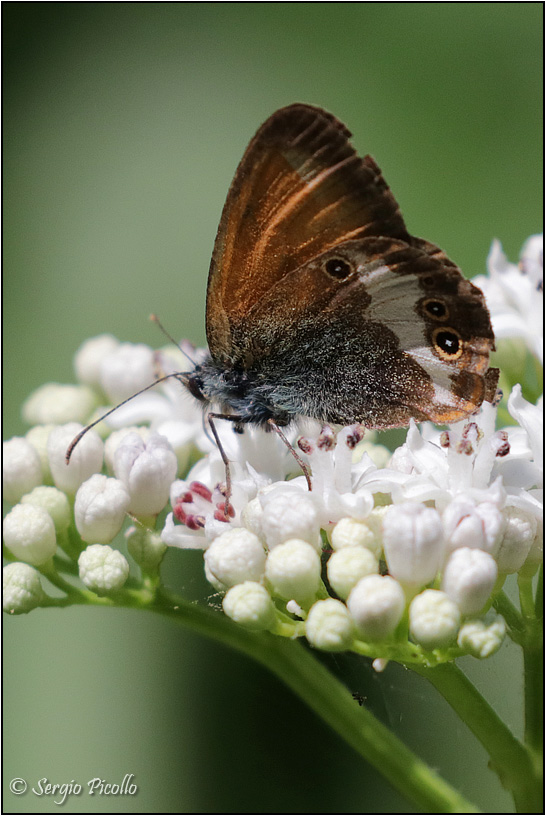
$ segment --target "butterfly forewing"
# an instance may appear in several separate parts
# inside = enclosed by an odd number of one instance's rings
[[[322,110],[303,105],[294,105],[277,112],[263,125],[250,144],[238,168],[227,198],[217,236],[209,276],[207,299],[207,337],[213,358],[230,359],[232,351],[231,331],[237,323],[248,320],[248,311],[283,277],[325,251],[345,241],[368,235],[408,236],[396,202],[372,159],[359,159],[349,141],[349,132],[337,119]]]

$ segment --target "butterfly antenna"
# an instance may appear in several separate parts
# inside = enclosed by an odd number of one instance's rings
[[[163,325],[156,314],[151,314],[149,319],[156,324],[165,336],[185,355],[192,365],[196,366],[198,364],[190,356],[172,336],[168,332]]]
[[[188,382],[186,373],[174,372],[158,378],[152,383],[124,400],[109,410],[80,431],[74,438],[67,449],[65,456],[66,465],[68,465],[74,449],[86,433],[117,410],[119,408],[133,399],[138,396],[154,387],[158,384],[172,377],[176,378],[183,384],[187,386]]]

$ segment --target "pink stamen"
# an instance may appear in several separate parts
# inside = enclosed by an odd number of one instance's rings
[[[183,508],[180,504],[176,504],[173,512],[176,519],[182,524],[186,524],[187,514]]]
[[[317,440],[317,446],[319,449],[328,451],[332,449],[335,445],[335,439],[333,431],[329,426],[325,426],[322,431]]]
[[[359,426],[355,425],[351,430],[346,439],[346,444],[350,449],[354,449],[359,442],[363,439],[364,433],[363,429]]]
[[[445,431],[443,431],[440,436],[440,446],[444,448],[449,448],[450,446],[450,439],[449,432]]]
[[[205,526],[205,521],[204,517],[196,515],[188,515],[185,522],[186,526],[191,530],[195,531],[201,529]]]
[[[188,503],[192,503],[193,501],[193,496],[191,492],[190,491],[186,491],[178,497],[177,502],[177,504]]]
[[[306,437],[301,437],[297,442],[298,446],[302,452],[308,455],[312,454],[314,449],[310,441]]]
[[[208,487],[202,483],[197,481],[190,482],[190,490],[194,493],[200,496],[210,502],[212,499],[212,494]]]
[[[216,504],[218,512],[219,510],[222,514],[225,520],[226,514],[231,517],[235,517],[235,511],[230,502],[228,506],[226,512],[226,502],[220,502]]]

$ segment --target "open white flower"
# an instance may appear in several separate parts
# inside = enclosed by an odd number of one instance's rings
[[[478,275],[472,281],[483,290],[491,316],[493,329],[497,339],[520,337],[524,340],[530,351],[542,361],[543,357],[543,235],[533,235],[525,243],[521,253],[519,265],[510,263],[506,257],[498,240],[493,241],[487,261],[489,276]]]
[[[328,425],[314,438],[300,439],[298,444],[311,469],[313,488],[311,494],[316,505],[321,527],[327,531],[345,516],[358,520],[365,520],[373,508],[374,504],[373,493],[388,492],[392,489],[391,477],[397,482],[400,474],[386,469],[379,470],[365,451],[357,463],[353,463],[353,453],[363,438],[363,429],[358,424],[341,429],[336,435]]]

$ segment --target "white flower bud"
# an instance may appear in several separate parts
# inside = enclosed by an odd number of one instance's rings
[[[345,599],[360,579],[367,575],[378,573],[378,561],[375,555],[367,548],[360,546],[349,547],[345,546],[343,548],[333,553],[330,557],[327,564],[327,573],[329,582],[338,596]]]
[[[71,422],[85,423],[99,402],[96,394],[89,386],[51,383],[46,383],[31,394],[24,403],[22,409],[23,417],[29,425],[52,424],[63,424]]]
[[[222,582],[218,580],[215,576],[210,570],[207,563],[205,561],[204,567],[205,577],[208,582],[220,593],[224,593],[227,588]]]
[[[414,641],[429,650],[446,647],[455,641],[461,620],[460,612],[457,604],[453,601],[443,592],[432,589],[428,589],[414,597],[409,607],[409,623],[410,633]]]
[[[54,428],[51,432],[48,439],[48,455],[51,472],[55,484],[60,490],[73,495],[81,484],[92,475],[100,471],[102,467],[103,457],[103,443],[99,436],[92,430],[88,431],[82,438],[72,452],[69,464],[66,463],[66,452],[71,442],[83,427],[77,423],[70,423]]]
[[[126,558],[118,551],[107,545],[94,544],[87,547],[80,555],[78,561],[80,579],[87,588],[99,595],[104,595],[121,589],[125,583],[129,574],[129,565]]]
[[[75,371],[78,380],[82,383],[95,388],[100,387],[101,365],[105,357],[111,354],[117,349],[120,344],[118,340],[113,336],[109,334],[103,334],[89,339],[82,344],[76,354],[74,360]]]
[[[138,434],[131,434],[125,437],[117,448],[114,457],[114,470],[116,477],[124,483],[130,495],[129,511],[138,516],[155,515],[162,511],[169,499],[170,487],[176,476],[178,466],[176,457],[167,440],[158,434],[151,433],[146,443]]]
[[[140,390],[154,382],[154,354],[151,348],[143,344],[122,343],[114,351],[104,357],[100,366],[100,385],[112,403],[116,404],[133,395]]]
[[[421,504],[408,502],[400,505],[394,505],[388,508],[383,521],[383,546],[389,573],[396,579],[405,584],[416,586],[422,586],[433,580],[437,573],[443,560],[444,552],[443,527],[439,513],[434,509]]]
[[[368,524],[364,522],[347,517],[340,520],[334,528],[330,536],[331,543],[334,550],[340,550],[346,547],[353,547],[357,546],[364,547],[373,552],[378,558],[381,552],[381,544]]]
[[[457,641],[460,648],[477,658],[483,659],[488,657],[495,653],[501,646],[505,635],[506,629],[505,621],[502,617],[498,616],[495,620],[489,624],[482,620],[470,620],[464,623],[461,627],[458,636]]]
[[[128,551],[137,564],[145,571],[155,571],[158,567],[168,547],[162,542],[160,534],[139,526],[129,528],[125,534]]]
[[[41,480],[43,484],[51,484],[53,480],[50,469],[47,449],[47,445],[50,432],[56,426],[52,424],[46,425],[37,425],[29,429],[25,436],[26,439],[36,450],[40,459],[42,471],[42,478]]]
[[[347,602],[347,606],[360,635],[366,640],[383,640],[392,634],[402,617],[405,606],[405,597],[401,585],[393,578],[389,576],[370,575],[361,579],[350,593]]]
[[[530,548],[524,567],[533,570],[542,564],[544,559],[543,549],[544,541],[543,519],[539,518],[536,519],[537,527],[535,536],[531,544]]]
[[[218,588],[224,589],[247,581],[254,582],[259,582],[264,573],[266,556],[262,543],[254,534],[244,528],[232,528],[216,538],[204,554],[207,579],[209,573],[214,580],[210,582]]]
[[[347,546],[363,546],[370,550],[379,560],[383,550],[382,522],[387,508],[381,506],[373,508],[364,521],[360,521],[350,518],[341,519],[334,529],[331,535],[331,541],[333,549],[337,550]]]
[[[54,523],[47,511],[42,508],[29,504],[16,504],[4,519],[4,543],[15,557],[36,566],[44,564],[56,553],[56,539]]]
[[[267,556],[265,571],[266,577],[276,593],[286,599],[292,599],[304,603],[313,599],[319,587],[321,567],[320,558],[313,546],[306,541],[294,539],[278,545]]]
[[[24,494],[29,492],[42,482],[42,470],[39,456],[35,448],[24,437],[14,437],[3,443],[3,479],[2,490],[4,500],[11,504],[17,503]]]
[[[338,600],[330,598],[314,603],[305,622],[306,638],[313,647],[326,651],[342,651],[350,648],[354,637],[354,627],[352,619],[346,606]]]
[[[320,531],[317,513],[313,500],[308,494],[298,490],[280,488],[260,496],[263,508],[262,527],[269,550],[291,539],[299,539],[307,542],[316,548],[320,549]]]
[[[128,426],[112,432],[105,441],[104,446],[104,457],[107,469],[110,474],[114,474],[114,462],[115,452],[125,437],[132,433],[137,433],[145,443],[149,439],[151,432],[149,428],[145,426]]]
[[[464,616],[478,613],[483,607],[491,594],[497,577],[497,566],[495,561],[489,553],[477,549],[459,548],[452,553],[445,566],[442,582],[442,589],[458,606]]]
[[[62,533],[67,530],[71,522],[71,510],[70,505],[65,493],[52,486],[48,486],[40,485],[29,493],[22,497],[21,504],[29,504],[41,507],[46,510],[52,519],[57,533]]]
[[[260,497],[257,496],[249,502],[247,503],[242,512],[241,517],[242,524],[260,538],[265,544],[265,538],[262,527],[263,509]]]
[[[518,572],[526,560],[537,531],[537,522],[535,518],[514,506],[507,506],[504,511],[506,526],[496,557],[499,572],[506,574]]]
[[[106,544],[111,542],[121,529],[126,516],[130,498],[124,484],[120,481],[101,474],[94,474],[79,487],[76,495],[74,509],[74,516],[77,529],[83,541],[90,543]]]
[[[444,528],[449,550],[454,550],[461,547],[481,549],[494,556],[497,552],[504,529],[505,521],[503,514],[494,504],[486,502],[476,505],[470,500],[464,497],[454,499],[446,508],[443,515]]]
[[[225,614],[237,623],[253,630],[263,630],[271,628],[275,621],[275,607],[269,593],[261,584],[251,581],[246,581],[230,588],[224,598],[222,603]]]
[[[32,567],[27,564],[18,562],[10,564],[3,568],[3,611],[12,614],[19,614],[26,613],[40,605],[45,596],[42,587],[39,573]]]

